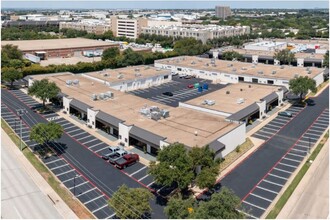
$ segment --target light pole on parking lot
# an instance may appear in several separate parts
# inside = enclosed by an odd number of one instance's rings
[[[309,144],[308,153],[310,153],[311,147],[311,141],[309,136]]]
[[[17,113],[20,118],[20,136],[19,134],[20,138],[20,149],[22,152],[23,147],[22,136],[22,115],[27,113],[27,110],[23,109],[19,109],[18,108]],[[15,121],[15,128],[16,126],[16,119]]]
[[[73,180],[74,184],[73,192],[74,196],[76,195],[75,190],[75,189],[76,183],[75,185],[76,181],[75,183],[76,177],[79,177],[77,174],[75,175]]]

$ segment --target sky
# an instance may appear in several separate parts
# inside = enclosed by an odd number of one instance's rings
[[[329,8],[329,1],[325,0],[317,1],[309,0],[311,1],[301,1],[297,0],[289,1],[258,0],[254,1],[248,0],[235,1],[225,0],[220,1],[182,0],[178,1],[170,0],[162,0],[164,1],[156,0],[145,1],[131,0],[113,1],[109,0],[97,1],[89,0],[91,1],[68,1],[64,0],[50,1],[32,1],[22,0],[18,1],[6,0],[1,0],[1,8],[25,8],[30,9],[34,8],[45,9],[209,9],[213,8],[217,5],[226,5],[232,8],[273,8],[298,9]]]

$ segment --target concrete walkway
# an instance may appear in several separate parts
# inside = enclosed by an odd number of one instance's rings
[[[50,205],[54,206],[58,213],[58,216],[62,216],[63,219],[79,219],[76,215],[49,185],[46,181],[20,151],[15,145],[6,133],[1,128],[1,146],[4,148],[8,148],[11,153],[18,163],[21,164],[22,169],[28,174],[36,185],[38,189],[37,191],[41,191],[45,198],[49,200]],[[58,217],[48,212],[48,216],[40,216],[38,217],[38,213],[42,214],[41,211],[45,212],[45,210],[37,210],[33,210],[33,204],[27,204],[30,202],[26,202],[26,204],[24,204],[25,208],[30,207],[29,209],[20,214],[18,210],[24,207],[18,206],[16,210],[18,217],[13,217],[16,218],[47,218],[58,218]],[[4,215],[4,208],[3,193],[2,195],[2,211],[2,217],[11,218],[9,215]],[[37,206],[41,209],[46,208],[44,203]],[[2,183],[2,190],[4,186],[9,184]],[[8,209],[12,207],[7,207]]]
[[[329,141],[327,141],[322,149],[301,181],[277,217],[279,219],[324,219],[328,218],[329,214]]]

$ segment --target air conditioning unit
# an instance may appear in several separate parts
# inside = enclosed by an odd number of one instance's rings
[[[237,98],[237,104],[241,104],[244,103],[244,99],[243,98],[239,98],[238,100]]]
[[[97,95],[96,94],[92,94],[92,97],[91,97],[93,101],[96,101],[97,99]]]
[[[263,74],[263,71],[258,71],[258,74]]]
[[[277,73],[276,72],[275,70],[273,71],[272,72],[273,75]]]
[[[284,68],[283,64],[280,68],[280,69],[284,69]]]

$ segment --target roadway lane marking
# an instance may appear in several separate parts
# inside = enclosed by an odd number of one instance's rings
[[[140,181],[144,179],[150,175],[148,173],[147,175],[139,179],[138,181]]]
[[[64,167],[70,165],[68,164],[63,164],[65,165],[56,166],[58,167],[50,168],[50,170],[54,171],[53,170]]]
[[[88,190],[76,196],[77,197],[81,196],[82,195],[87,194],[87,193],[92,191],[98,188],[95,187],[93,188]],[[72,179],[73,179],[73,178],[72,177]]]
[[[82,204],[84,204],[85,205],[100,198],[104,196],[103,194],[90,200]]]
[[[269,175],[274,177],[282,179],[287,180],[287,178],[283,177],[270,173],[269,174]]]
[[[40,144],[37,143],[35,144],[30,145],[28,146],[33,147]]]
[[[267,180],[264,179],[263,181],[268,183],[282,187],[283,187],[283,185],[278,183],[275,183],[271,181]]]
[[[147,166],[145,166],[140,169],[129,175],[130,177],[141,171],[142,171],[142,170],[147,168]]]
[[[259,188],[262,190],[267,191],[273,193],[277,195],[279,193],[274,191],[258,186],[256,187]]]
[[[78,175],[78,176],[71,178],[68,179],[61,182],[63,183],[73,180],[73,179],[81,177],[81,175]]]
[[[76,170],[73,169],[59,174],[55,176],[57,176],[57,177],[71,172]]]
[[[91,212],[94,213],[108,206],[108,204],[105,205]]]
[[[305,156],[297,154],[295,154],[290,152],[287,154],[299,157],[304,158]]]
[[[291,174],[292,172],[287,171],[282,169],[280,169],[276,167],[274,169],[282,172]]]
[[[82,129],[79,128],[69,131],[66,132],[69,134],[76,131],[80,130]],[[83,132],[79,134],[85,133]]]
[[[78,187],[87,183],[90,183],[87,181],[84,182],[75,186],[76,187]],[[75,187],[70,187],[69,190],[73,189]]]
[[[99,140],[95,138],[91,140],[84,143],[82,144],[84,145],[88,143],[92,142],[96,140]]]
[[[156,182],[154,181],[150,183],[146,186],[149,187]]]
[[[71,135],[71,137],[75,137],[85,133],[88,134],[88,133],[84,131],[84,132],[73,135]]]
[[[264,210],[265,212],[266,209],[261,207],[245,201],[242,201],[245,203],[256,208],[261,209],[259,210]]]
[[[249,194],[258,198],[262,199],[271,203],[273,201],[271,200],[258,195],[251,193]]]
[[[95,144],[87,148],[90,149],[97,146],[101,144],[103,144],[103,142],[102,142]]]
[[[288,160],[293,161],[298,163],[302,162],[301,161],[289,158],[285,157],[283,157],[284,160]]]
[[[85,136],[81,138],[77,139],[77,141],[84,140],[82,139],[88,138],[93,136],[90,135],[86,135],[88,136]]]
[[[49,162],[45,163],[46,165],[59,161],[64,159],[60,158],[59,159],[53,160]]]
[[[102,148],[98,150],[94,151],[96,153],[105,149],[110,148],[108,146],[103,148]]]
[[[297,168],[297,166],[291,165],[285,163],[279,162],[279,164],[283,165],[288,167]]]

